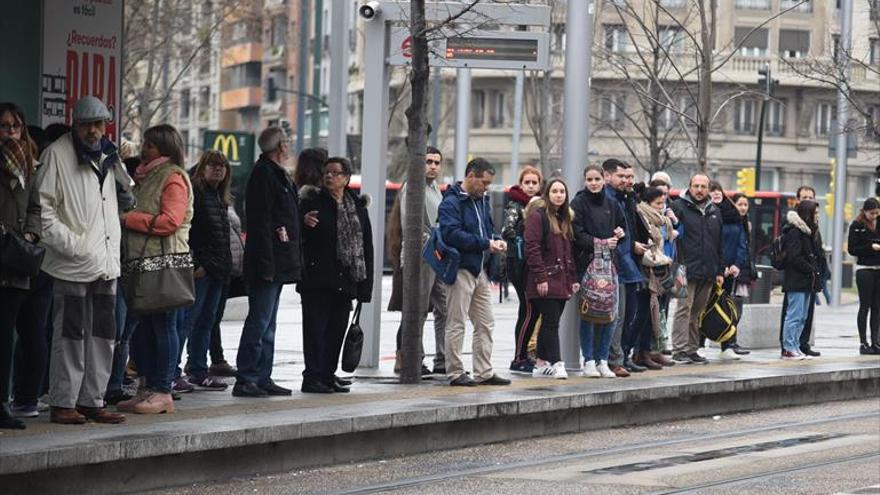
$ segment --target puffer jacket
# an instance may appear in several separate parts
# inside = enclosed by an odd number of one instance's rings
[[[819,261],[821,250],[817,244],[816,237],[808,225],[793,210],[787,213],[788,224],[784,227],[783,236],[783,248],[785,255],[783,282],[783,292],[817,292],[821,291],[822,275],[822,265]]]
[[[709,281],[725,273],[722,252],[722,218],[717,206],[707,199],[703,205],[697,205],[688,191],[678,199],[672,203],[672,208],[679,221],[680,236],[676,242],[678,261],[684,264],[687,268],[687,275],[689,280],[696,280]]]
[[[442,237],[445,243],[459,250],[461,256],[459,267],[472,273],[474,277],[478,277],[483,268],[486,252],[489,248],[490,240],[496,238],[490,209],[489,196],[485,195],[477,199],[472,198],[462,187],[461,181],[447,189],[439,209],[439,222]]]
[[[204,268],[213,278],[225,281],[229,279],[232,269],[232,259],[230,239],[230,224],[228,216],[228,207],[224,202],[220,192],[204,182],[200,187],[194,187],[194,211],[191,229],[189,233],[189,245],[192,252],[195,266]]]
[[[7,161],[4,154],[0,153],[0,224],[19,236],[29,233],[39,239],[40,231],[40,211],[34,173],[31,173],[30,182],[15,165]],[[20,289],[30,289],[30,279],[5,273],[0,273],[0,287],[8,287]]]
[[[880,228],[875,228],[875,230],[870,230],[864,222],[854,221],[850,226],[848,236],[848,251],[850,255],[857,257],[857,265],[862,266],[880,266],[880,252],[876,251],[871,248],[872,244],[880,244]]]
[[[534,206],[527,209],[528,213],[526,218],[525,239],[527,274],[526,295],[528,299],[542,298],[551,299],[567,299],[572,296],[571,286],[577,282],[576,269],[572,254],[572,241],[566,238],[560,233],[555,233],[550,226],[550,221],[546,216],[547,207],[543,199],[535,201]],[[537,290],[537,284],[548,282],[548,291],[546,295],[540,296]]]
[[[574,212],[573,227],[575,238],[575,248],[574,255],[577,269],[579,273],[585,271],[593,256],[595,239],[606,239],[613,237],[615,228],[625,228],[625,221],[620,210],[606,195],[604,191],[597,193],[592,193],[585,188],[577,193],[571,203],[571,207]]]
[[[525,263],[525,246],[524,239],[525,223],[524,210],[531,199],[518,185],[513,185],[507,193],[509,200],[505,208],[501,233],[502,238],[507,242],[507,248],[506,257],[508,272],[511,280],[516,281],[520,280],[524,272],[523,268]]]

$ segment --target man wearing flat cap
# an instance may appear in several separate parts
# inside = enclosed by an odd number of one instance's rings
[[[115,316],[116,280],[120,275],[120,244],[121,232],[116,184],[129,189],[132,181],[121,162],[116,147],[105,136],[106,125],[111,116],[106,106],[97,98],[88,96],[80,99],[73,108],[73,129],[47,148],[42,155],[39,182],[42,231],[41,243],[47,248],[42,269],[54,278],[53,333],[50,366],[50,388],[51,422],[63,424],[81,424],[91,420],[101,423],[119,423],[125,420],[123,415],[105,410],[103,397],[111,370],[116,332]]]

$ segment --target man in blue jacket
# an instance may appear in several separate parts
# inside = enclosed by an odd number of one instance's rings
[[[459,250],[461,257],[456,281],[448,288],[447,300],[448,308],[445,342],[447,376],[452,386],[507,385],[511,382],[494,374],[491,363],[494,320],[491,305],[490,283],[485,270],[486,254],[505,252],[506,243],[494,234],[489,199],[486,193],[494,178],[495,168],[483,158],[475,158],[467,164],[464,180],[450,187],[446,192],[440,205],[438,217],[442,237],[447,244]],[[471,319],[474,329],[472,354],[474,379],[470,378],[463,369],[462,350],[467,316]]]

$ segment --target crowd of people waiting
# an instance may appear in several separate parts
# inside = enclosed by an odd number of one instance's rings
[[[27,127],[23,111],[12,103],[0,103],[0,221],[2,233],[46,249],[39,275],[30,277],[0,265],[0,428],[26,428],[20,418],[36,417],[48,407],[52,423],[122,423],[126,414],[172,413],[179,394],[195,390],[222,391],[229,385],[217,377],[235,376],[234,397],[260,397],[293,393],[272,380],[276,323],[282,286],[295,283],[302,300],[304,369],[301,390],[306,393],[347,393],[352,382],[335,375],[353,303],[370,303],[374,283],[372,232],[366,199],[350,188],[352,162],[315,147],[301,151],[293,178],[283,166],[292,156],[284,130],[269,126],[257,139],[262,154],[247,181],[246,241],[232,203],[230,163],[222,153],[207,150],[192,169],[184,169],[184,143],[174,127],[160,124],[144,131],[139,156],[128,156],[104,135],[110,112],[98,98],[84,96],[72,109],[72,126]],[[723,285],[741,307],[756,277],[746,196],[728,194],[704,172],[695,174],[677,199],[670,198],[671,178],[660,171],[647,183],[636,183],[633,167],[615,158],[585,168],[582,189],[573,194],[560,177],[545,179],[536,167],[524,167],[510,193],[499,236],[495,232],[487,193],[496,169],[481,157],[469,161],[463,179],[442,191],[437,182],[443,154],[431,147],[426,151],[425,242],[435,226],[445,243],[460,252],[460,262],[454,281],[443,281],[423,262],[421,288],[425,295],[421,323],[433,311],[436,349],[433,370],[424,365],[421,372],[445,374],[451,386],[506,385],[511,381],[494,373],[491,362],[494,323],[487,263],[491,254],[504,256],[507,273],[519,299],[515,352],[509,371],[539,378],[567,378],[557,329],[563,309],[591,279],[596,260],[610,266],[613,310],[605,321],[582,321],[579,334],[585,377],[614,378],[680,364],[706,363],[698,319],[713,289]],[[804,185],[782,231],[785,300],[780,334],[781,358],[800,361],[820,354],[809,346],[813,305],[828,276],[813,189]],[[860,353],[880,355],[880,201],[870,197],[849,229],[849,252],[858,259]],[[179,306],[139,312],[125,274],[191,268],[192,299]],[[248,314],[241,333],[235,368],[224,359],[219,327],[228,297],[248,297]],[[403,271],[401,219],[405,217],[405,183],[390,215],[387,234],[395,276],[390,310],[400,310]],[[670,318],[670,273],[676,264],[687,267],[686,285]],[[465,371],[461,356],[467,318],[473,323],[473,371]],[[748,352],[733,339],[724,342],[718,358],[733,361]],[[130,396],[123,385],[131,371],[139,377],[137,393]]]

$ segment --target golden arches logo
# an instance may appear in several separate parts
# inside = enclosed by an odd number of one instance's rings
[[[214,150],[219,151],[225,155],[230,162],[239,162],[239,148],[236,136],[234,135],[225,135],[219,134],[215,139],[212,147]]]

